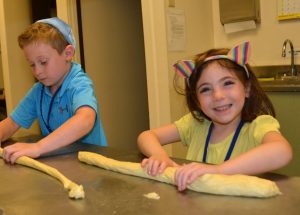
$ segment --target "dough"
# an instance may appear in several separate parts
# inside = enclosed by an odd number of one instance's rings
[[[159,200],[160,198],[160,197],[156,192],[152,192],[150,193],[144,194],[143,196],[147,198],[152,199]]]
[[[69,197],[72,198],[76,199],[80,199],[84,198],[84,191],[82,185],[78,185],[67,178],[56,169],[26,156],[21,156],[23,157],[19,157],[16,161],[17,164],[19,164],[33,168],[41,171],[61,181],[65,189],[69,190]],[[3,157],[3,150],[0,146],[0,157]]]
[[[275,182],[253,176],[241,175],[232,175],[210,174],[206,174],[196,179],[192,184],[188,186],[188,189],[195,191],[200,192],[223,195],[241,196],[254,197],[270,197],[282,194],[281,193]],[[147,174],[145,170],[141,167],[140,163],[126,162],[114,160],[103,156],[99,154],[88,152],[79,152],[78,157],[80,161],[106,169],[121,173],[127,174],[155,180],[175,185],[174,176],[175,176],[176,168],[172,167],[168,167],[163,173],[158,175],[154,177]]]

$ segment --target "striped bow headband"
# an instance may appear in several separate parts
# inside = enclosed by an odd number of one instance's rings
[[[227,55],[219,55],[211,56],[205,59],[204,62],[205,62],[218,59],[228,59],[238,64],[244,68],[246,72],[248,79],[249,77],[249,73],[247,69],[246,65],[248,62],[250,51],[250,44],[248,41],[243,43],[236,46],[229,51]],[[188,79],[195,69],[195,62],[192,60],[179,60],[178,62],[173,65],[175,69],[176,72],[180,75]]]

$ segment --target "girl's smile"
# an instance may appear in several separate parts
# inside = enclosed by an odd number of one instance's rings
[[[238,124],[241,118],[241,113],[245,102],[245,98],[248,97],[248,91],[241,81],[237,77],[234,72],[222,67],[216,62],[211,62],[203,71],[197,83],[196,91],[199,104],[202,111],[216,124],[223,125],[233,123],[234,125]]]
[[[215,108],[214,107],[215,111],[220,112],[224,112],[229,109],[232,105],[230,103],[229,105],[225,105],[216,107]]]

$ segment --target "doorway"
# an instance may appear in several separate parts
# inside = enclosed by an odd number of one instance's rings
[[[149,129],[149,118],[147,88],[144,43],[142,20],[141,1],[137,0],[100,0],[81,0],[81,11],[85,67],[86,71],[91,77],[94,83],[99,103],[101,118],[107,138],[109,146],[130,149],[137,149],[136,140],[139,133],[145,130]]]
[[[2,63],[1,48],[1,43],[0,45],[0,121],[1,121],[6,118],[7,114],[6,105],[4,89],[3,71],[2,67]]]

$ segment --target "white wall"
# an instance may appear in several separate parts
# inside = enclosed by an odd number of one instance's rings
[[[187,111],[183,95],[179,96],[175,91],[173,85],[174,70],[172,65],[179,59],[189,58],[195,54],[203,51],[213,46],[213,34],[211,8],[211,2],[204,0],[191,0],[187,1],[183,0],[170,1],[175,3],[175,9],[183,10],[186,22],[186,47],[181,51],[168,51],[167,30],[169,26],[167,26],[167,11],[169,4],[169,0],[155,0],[151,1],[145,0],[141,0],[143,12],[143,20],[146,62],[147,68],[147,76],[149,103],[150,127],[152,128],[173,122],[183,115]],[[179,142],[170,146],[164,147],[168,154],[175,157],[185,157],[185,150]]]
[[[300,19],[289,20],[285,21],[277,21],[277,0],[260,0],[261,18],[261,23],[257,25],[257,29],[229,34],[225,34],[223,27],[220,22],[219,9],[219,0],[212,0],[213,6],[213,10],[212,12],[213,16],[214,38],[215,47],[229,47],[242,41],[249,40],[251,43],[252,50],[250,63],[254,66],[271,65],[289,65],[291,61],[289,57],[285,58],[281,57],[282,46],[285,39],[289,38],[293,43],[295,48],[300,49],[300,38],[299,33]],[[297,57],[294,62],[298,64],[300,63],[299,57]]]
[[[210,1],[202,0],[188,0],[190,1],[182,0],[176,0],[175,8],[178,9],[183,10],[185,14],[186,26],[186,46],[185,50],[181,51],[168,51],[169,77],[170,103],[171,117],[171,122],[178,120],[182,115],[188,111],[186,105],[185,98],[177,93],[174,89],[173,85],[174,73],[173,65],[177,60],[190,58],[194,55],[202,52],[214,47],[213,21],[212,16],[212,5]],[[185,158],[186,149],[181,143],[177,143],[172,146],[172,156]],[[166,1],[167,5],[168,7],[168,1]]]

